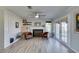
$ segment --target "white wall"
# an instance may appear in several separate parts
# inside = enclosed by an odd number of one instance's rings
[[[68,14],[68,18],[70,29],[69,28],[70,36],[70,46],[74,49],[79,52],[79,45],[78,47],[79,43],[79,32],[76,32],[76,14],[79,13],[79,8],[77,7],[75,8],[73,9],[75,10],[71,10],[73,11]]]
[[[11,45],[10,41],[10,37],[11,39],[13,37],[15,41],[14,42],[16,41],[16,36],[20,31],[21,33],[21,23],[22,19],[14,13],[10,11],[6,10],[4,12],[4,46],[5,48]],[[19,28],[16,28],[15,25],[16,22],[19,22]]]
[[[31,31],[31,33],[33,29],[43,29],[44,33],[46,31],[46,27],[42,27],[42,25],[45,25],[46,23],[46,21],[50,20],[48,19],[29,19],[26,21],[31,22],[32,22],[32,25],[28,25],[28,31]],[[34,25],[35,22],[41,22],[41,26],[37,26]]]
[[[4,16],[3,11],[0,7],[0,49],[3,49],[4,47],[4,19],[3,14]]]

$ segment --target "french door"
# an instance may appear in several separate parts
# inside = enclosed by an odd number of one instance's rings
[[[55,28],[56,26],[55,30],[56,28],[55,32],[56,34],[56,38],[61,40],[65,42],[66,43],[67,43],[68,35],[68,29],[67,31],[68,27],[67,22],[59,22],[61,23],[56,23]]]
[[[61,22],[61,31],[60,36],[61,34],[61,40],[65,42],[66,43],[67,43],[68,35],[68,29],[67,31],[68,27],[67,22]]]
[[[46,31],[50,33],[51,33],[52,29],[51,31],[52,27],[52,23],[46,23]]]
[[[52,36],[51,35],[52,29],[52,22],[50,21],[46,21],[46,32],[48,32],[48,37]]]
[[[60,24],[58,23],[56,23],[56,31],[55,29],[56,34],[56,38],[59,39],[60,39]]]

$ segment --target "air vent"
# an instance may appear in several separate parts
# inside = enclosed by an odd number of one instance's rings
[[[10,42],[11,44],[14,40],[14,38],[10,38]]]

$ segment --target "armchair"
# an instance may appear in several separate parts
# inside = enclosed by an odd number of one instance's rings
[[[46,38],[48,37],[48,32],[44,32],[42,35],[42,39],[43,37]]]
[[[32,38],[32,33],[30,32],[24,32],[22,35],[23,39],[27,39]]]

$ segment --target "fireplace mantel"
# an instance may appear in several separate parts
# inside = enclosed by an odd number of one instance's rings
[[[31,29],[33,30],[34,29],[44,29],[44,27],[32,27]]]
[[[43,32],[45,32],[45,27],[31,27],[28,29],[30,30],[28,31],[33,33],[33,29],[43,29]]]

